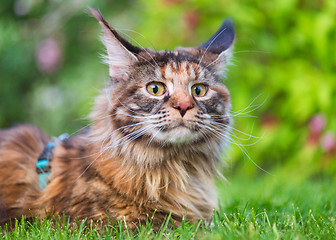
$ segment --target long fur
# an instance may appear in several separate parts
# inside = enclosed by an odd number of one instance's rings
[[[155,51],[132,46],[127,41],[122,39],[98,12],[91,10],[102,26],[110,64],[111,82],[96,99],[95,106],[90,116],[93,122],[89,131],[85,131],[62,142],[58,142],[53,151],[51,166],[51,174],[46,189],[40,189],[36,169],[36,161],[50,139],[38,128],[28,125],[23,125],[0,131],[0,224],[23,215],[44,217],[48,215],[66,214],[73,220],[86,218],[96,221],[102,218],[105,222],[109,217],[125,220],[130,227],[134,228],[139,222],[143,223],[154,215],[154,228],[158,229],[166,217],[170,214],[176,225],[180,224],[184,216],[190,221],[210,220],[214,209],[218,209],[214,178],[220,175],[217,167],[227,140],[228,128],[231,124],[230,107],[230,94],[220,80],[223,75],[218,68],[227,64],[231,53],[227,47],[221,49],[221,43],[215,42],[216,50],[211,48],[212,41],[205,48],[178,48],[174,51]],[[161,82],[165,87],[165,93],[161,96],[153,96],[145,88],[152,82]],[[191,95],[190,87],[201,83],[206,85],[207,92],[204,97],[196,97]],[[233,41],[232,31],[225,41],[225,45]],[[182,114],[180,106],[187,106]]]

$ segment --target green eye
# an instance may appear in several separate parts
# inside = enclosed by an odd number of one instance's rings
[[[202,97],[206,94],[207,90],[207,87],[203,84],[196,84],[192,86],[192,95],[196,97]]]
[[[147,91],[151,94],[155,96],[160,96],[164,94],[165,92],[165,87],[163,83],[157,82],[152,82],[147,85]]]

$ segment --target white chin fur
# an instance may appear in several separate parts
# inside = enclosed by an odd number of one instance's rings
[[[190,131],[189,129],[183,126],[180,126],[164,132],[161,131],[155,135],[155,130],[154,131],[154,138],[156,141],[163,142],[174,143],[178,144],[179,143],[183,143],[190,142],[198,138],[198,134],[195,132]]]

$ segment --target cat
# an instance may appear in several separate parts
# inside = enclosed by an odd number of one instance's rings
[[[214,210],[218,208],[214,179],[221,175],[216,167],[221,161],[221,154],[225,148],[229,128],[232,122],[230,111],[231,107],[229,91],[221,81],[225,74],[225,69],[230,60],[235,34],[232,20],[225,20],[217,32],[208,40],[198,47],[183,48],[179,47],[171,51],[156,51],[135,46],[120,36],[115,29],[110,26],[99,11],[89,8],[92,14],[98,21],[103,31],[103,42],[107,51],[106,59],[109,66],[110,81],[97,98],[91,115],[92,125],[74,136],[60,140],[51,139],[37,127],[30,125],[20,125],[0,131],[0,222],[4,224],[11,220],[25,215],[29,217],[38,214],[41,218],[51,215],[66,214],[72,221],[76,219],[104,220],[110,218],[124,220],[131,229],[153,217],[154,221],[153,229],[158,229],[170,213],[175,226],[179,226],[184,218],[188,221],[210,221]],[[36,165],[41,153],[46,151],[52,156],[50,160],[50,176],[44,189],[40,185]],[[53,146],[49,147],[49,142],[53,142]]]

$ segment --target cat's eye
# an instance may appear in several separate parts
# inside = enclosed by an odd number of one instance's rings
[[[195,84],[194,86],[193,84],[191,91],[192,89],[192,95],[196,97],[202,97],[206,94],[207,90],[207,87],[203,84]]]
[[[151,94],[155,96],[160,96],[164,94],[165,92],[165,87],[163,83],[157,82],[152,82],[147,85],[147,91]]]

